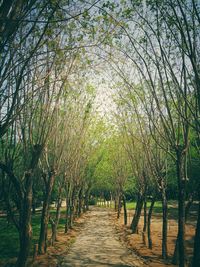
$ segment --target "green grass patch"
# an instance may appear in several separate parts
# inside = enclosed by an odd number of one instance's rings
[[[8,259],[17,256],[19,247],[19,240],[18,233],[14,225],[10,223],[8,225],[6,218],[2,218],[1,216],[0,221],[0,259]]]
[[[7,219],[4,217],[0,217],[0,260],[6,260],[15,257],[17,257],[19,249],[19,239],[18,232],[15,226],[11,223],[7,224]],[[39,212],[32,216],[32,230],[33,234],[32,238],[32,242],[31,255],[33,252],[34,244],[38,243],[40,228],[41,212]],[[58,228],[58,230],[64,231],[65,221],[65,209],[61,210],[61,216]],[[50,212],[54,217],[55,213],[55,210],[51,210]],[[49,223],[48,228],[50,232],[51,230],[51,226]]]
[[[175,220],[178,216],[177,201],[171,200],[169,201],[168,202],[168,208],[169,218],[174,218]],[[162,202],[160,201],[156,201],[154,205],[153,212],[153,214],[162,215]],[[127,209],[132,210],[134,210],[136,207],[136,201],[132,201],[134,202],[127,202]],[[149,208],[151,204],[151,203],[149,200],[147,203],[147,208]]]

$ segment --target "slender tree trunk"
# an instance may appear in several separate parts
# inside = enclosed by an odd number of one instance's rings
[[[164,182],[163,180],[161,187],[162,187],[161,191],[162,189],[162,212],[163,216],[162,221],[162,257],[163,259],[167,259],[168,255],[167,244],[167,240],[168,222],[168,206],[166,194],[165,185],[163,184]]]
[[[25,191],[23,199],[21,201],[21,208],[19,212],[19,217],[20,215],[19,222],[19,236],[20,248],[16,264],[16,267],[22,267],[26,266],[26,262],[29,255],[29,253],[31,245],[32,233],[31,218],[32,198],[32,178],[30,172],[25,175],[26,182],[25,187]]]
[[[49,207],[51,196],[52,191],[54,183],[55,177],[54,172],[50,172],[48,176],[48,181],[46,181],[46,189],[45,198],[44,198],[42,214],[41,219],[41,224],[39,240],[38,249],[39,254],[44,254],[46,253],[47,243],[47,234],[49,218]]]
[[[152,249],[152,245],[151,230],[151,220],[153,209],[155,202],[155,198],[152,198],[151,203],[148,214],[148,221],[147,226],[148,242],[148,248],[151,249]]]
[[[118,198],[117,212],[117,218],[119,219],[120,218],[121,208],[121,193]]]
[[[146,231],[147,225],[147,204],[146,197],[145,195],[144,202],[144,208],[143,206],[144,214],[144,218],[143,233],[147,232]]]
[[[81,188],[79,192],[78,199],[78,217],[80,217],[82,212],[83,200],[83,193],[82,195],[83,191],[83,188]]]
[[[72,228],[73,226],[73,224],[75,216],[74,212],[75,214],[76,199],[76,188],[74,187],[72,191],[72,194],[70,202],[70,209],[69,224],[69,228]]]
[[[67,233],[69,228],[69,220],[70,212],[70,208],[71,202],[70,204],[71,198],[70,196],[71,192],[71,187],[70,183],[67,183],[66,188],[66,206],[65,221],[65,233]]]
[[[197,221],[195,237],[194,244],[194,252],[193,256],[192,267],[199,267],[200,265],[200,200],[199,202],[198,213],[198,217]]]
[[[132,233],[136,233],[137,231],[137,229],[139,221],[140,218],[143,205],[143,200],[144,200],[140,193],[138,193],[138,198],[136,207],[134,217],[133,217],[131,225]]]
[[[122,199],[123,197],[123,202],[124,216],[124,225],[127,225],[127,213],[126,202],[126,198],[124,194],[123,193]]]
[[[69,224],[70,210],[70,205],[71,205],[70,201],[70,197],[68,195],[66,198],[66,210],[65,225],[65,233],[67,233],[69,228]]]
[[[88,211],[89,209],[89,199],[90,193],[90,189],[89,187],[86,191],[85,196],[85,201],[84,208],[85,206],[85,211]]]
[[[147,190],[147,177],[145,172],[143,170],[144,184],[144,188],[145,186],[144,191],[144,199],[143,197],[144,205],[143,209],[144,211],[144,218],[143,233],[147,232],[146,231],[147,225],[147,202],[146,198]]]
[[[59,193],[57,202],[56,213],[55,221],[51,221],[52,225],[52,230],[51,245],[54,245],[55,241],[57,241],[57,228],[59,223],[60,217],[60,212],[62,201],[62,196],[61,198],[62,192],[62,186],[60,186],[59,189]]]
[[[114,210],[117,211],[117,196],[115,194],[114,203]]]
[[[179,212],[178,221],[178,243],[179,261],[179,267],[185,267],[185,184],[183,174],[183,156],[181,152],[179,150],[177,153],[177,159],[176,166],[177,170],[178,186],[178,214]]]

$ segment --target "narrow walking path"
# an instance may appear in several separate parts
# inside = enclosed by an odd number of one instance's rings
[[[91,266],[96,267],[110,266],[119,267],[140,267],[144,265],[141,259],[130,251],[121,243],[112,223],[111,216],[109,216],[109,210],[100,208],[93,208],[89,214],[88,219],[72,247],[67,255],[63,257],[62,261],[59,266],[64,267],[82,267],[86,266],[91,267]]]

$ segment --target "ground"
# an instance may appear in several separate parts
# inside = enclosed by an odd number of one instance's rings
[[[161,258],[161,248],[162,214],[159,208],[159,202],[155,208],[152,220],[152,228],[153,250],[148,249],[142,234],[143,220],[142,215],[139,225],[139,234],[132,234],[129,227],[134,211],[129,209],[128,212],[128,227],[123,226],[123,213],[119,221],[117,220],[115,212],[111,208],[93,207],[86,213],[82,214],[82,216],[75,221],[73,228],[69,230],[67,234],[64,234],[64,212],[61,217],[61,224],[58,230],[58,240],[53,247],[48,247],[47,255],[37,256],[33,261],[33,256],[29,257],[28,267],[62,267],[91,266],[95,267],[106,266],[126,267],[130,266],[141,267],[145,266],[154,267],[172,267],[171,263],[171,257],[173,253],[177,232],[177,209],[176,204],[172,203],[169,214],[168,241],[169,259],[165,263]],[[187,253],[191,258],[192,252],[196,218],[196,208],[194,204],[194,208],[191,211],[188,222],[186,226],[186,243]],[[2,256],[4,255],[10,256],[9,264],[15,262],[16,258],[11,255],[12,250],[6,251],[6,247],[10,246],[10,240],[13,240],[14,230],[11,225],[4,227],[4,230],[9,228],[13,238],[5,231],[1,232],[2,238],[4,232],[7,238],[1,239],[1,247],[4,248]],[[38,225],[38,218],[34,217],[35,223],[34,229],[37,230],[36,225]],[[4,266],[6,260],[0,260],[0,266]],[[7,246],[2,244],[2,240],[6,242]],[[37,236],[35,236],[33,241],[37,240]],[[6,219],[1,219],[3,223]],[[49,230],[49,236],[52,233]],[[18,250],[15,247],[15,252]]]
[[[162,211],[157,207],[160,205],[157,205],[153,213],[151,227],[152,238],[153,244],[153,249],[148,249],[147,242],[147,235],[143,233],[143,224],[144,218],[142,213],[139,223],[138,232],[137,234],[131,234],[130,225],[134,212],[134,210],[128,210],[128,224],[125,228],[123,221],[123,214],[122,212],[121,217],[116,224],[119,232],[121,232],[121,238],[125,241],[127,246],[132,249],[137,253],[144,258],[148,260],[149,263],[148,266],[157,267],[169,266],[176,266],[171,264],[173,254],[178,230],[178,225],[177,221],[178,215],[177,204],[173,201],[169,206],[168,232],[168,240],[167,244],[168,248],[168,260],[164,262],[161,257],[162,239]],[[197,216],[197,205],[195,202],[191,208],[189,216],[186,225],[186,248],[188,265],[192,260],[194,240],[195,231]]]
[[[70,266],[79,267],[86,266],[101,267],[114,266],[119,267],[138,266],[143,266],[143,261],[135,254],[126,248],[119,240],[119,236],[116,232],[114,227],[112,218],[113,212],[111,212],[107,209],[97,208],[93,208],[90,213],[90,215],[83,228],[81,232],[77,237],[75,242],[69,251],[69,253],[63,258],[60,266],[65,267],[72,267]]]

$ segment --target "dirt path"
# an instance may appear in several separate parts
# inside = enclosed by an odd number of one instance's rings
[[[62,262],[60,262],[59,266],[64,267],[82,267],[86,266],[101,267],[105,266],[122,267],[140,267],[144,266],[140,258],[131,252],[121,243],[112,223],[111,216],[109,216],[109,209],[95,208],[90,211],[87,221],[83,227],[75,242],[72,246],[68,254],[62,258]]]

